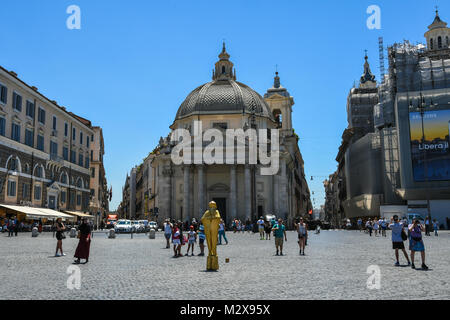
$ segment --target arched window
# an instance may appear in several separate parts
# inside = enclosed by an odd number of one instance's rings
[[[226,73],[225,68],[225,66],[222,66],[222,74],[225,74]]]
[[[450,37],[446,36],[446,45],[448,48],[449,44],[449,38]]]
[[[67,176],[67,175],[64,171],[61,175],[61,180],[60,182],[64,184],[67,184],[67,179],[68,181]]]
[[[78,188],[82,188],[83,186],[82,187],[83,183],[81,178],[80,177],[77,181],[77,186]]]
[[[7,169],[14,171],[18,170],[17,169],[17,159],[15,158],[11,158],[9,164],[9,168]]]
[[[35,176],[41,178],[42,176],[42,168],[41,166],[37,166],[35,170]]]
[[[7,161],[6,164],[6,169],[9,171],[13,171],[22,172],[22,168],[20,160],[17,156],[10,156]]]
[[[434,45],[432,37],[430,40],[430,49],[433,50],[434,49]]]
[[[442,47],[442,38],[440,35],[438,38],[438,48],[441,49]]]

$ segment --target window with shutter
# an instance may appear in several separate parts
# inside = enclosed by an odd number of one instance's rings
[[[32,129],[26,129],[25,132],[25,144],[31,147],[33,147],[33,140],[34,136],[33,131]]]
[[[6,122],[5,118],[1,117],[0,118],[0,135],[5,136],[6,124]]]
[[[44,151],[44,137],[42,135],[38,135],[37,140],[37,149],[43,151]]]
[[[8,103],[7,102],[7,87],[1,84],[0,85],[0,102],[4,104]]]
[[[8,196],[11,197],[15,197],[16,193],[16,182],[11,180],[9,181],[8,182]]]
[[[22,108],[22,97],[20,95],[15,92],[13,94],[13,109],[15,109],[17,111],[21,112]]]
[[[20,142],[20,125],[15,123],[12,124],[11,137],[12,139],[18,142]]]
[[[39,107],[38,114],[38,121],[43,124],[45,124],[45,120],[46,116],[45,111],[43,108]]]
[[[67,147],[63,147],[63,159],[67,161],[68,161],[68,149]]]
[[[26,105],[26,115],[29,117],[34,119],[34,103],[31,103],[33,102],[27,100]]]

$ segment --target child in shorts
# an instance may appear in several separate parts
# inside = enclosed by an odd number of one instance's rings
[[[194,229],[194,227],[193,225],[190,226],[190,230],[188,234],[188,246],[187,253],[184,255],[187,256],[189,255],[189,250],[191,249],[192,254],[190,255],[194,256],[194,246],[196,242],[197,234]]]

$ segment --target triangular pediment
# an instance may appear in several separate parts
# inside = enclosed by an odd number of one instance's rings
[[[226,184],[222,183],[217,183],[208,188],[208,191],[213,192],[229,192],[230,190],[228,186]]]
[[[61,187],[57,181],[55,181],[51,183],[48,187],[49,190],[54,190],[61,191]]]
[[[281,95],[277,93],[273,93],[270,97],[266,98],[266,100],[275,100],[286,99],[286,97]]]

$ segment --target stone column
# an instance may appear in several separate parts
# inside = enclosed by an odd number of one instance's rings
[[[231,219],[235,219],[237,216],[237,195],[236,174],[236,166],[231,164],[230,169],[230,201],[231,209],[230,211],[231,215]]]
[[[197,165],[198,173],[198,211],[199,216],[197,217],[198,221],[201,218],[203,214],[206,210],[205,203],[204,188],[205,190],[204,183],[204,166],[202,165]]]
[[[273,178],[273,214],[277,216],[277,219],[280,215],[279,198],[280,189],[279,191],[279,176],[280,175],[276,174],[272,176]]]
[[[279,188],[279,199],[280,215],[283,219],[287,219],[288,215],[288,207],[287,182],[286,165],[286,161],[285,159],[281,157],[280,160],[280,167]]]
[[[183,213],[182,222],[187,221],[185,220],[190,220],[190,215],[189,208],[190,208],[189,204],[189,200],[190,188],[189,189],[190,183],[190,169],[189,165],[183,167],[184,178],[183,189]]]
[[[244,174],[245,182],[245,200],[244,198],[245,204],[245,220],[250,219],[251,217],[251,204],[252,200],[251,195],[251,180],[250,167],[249,165],[245,165],[245,176]]]

